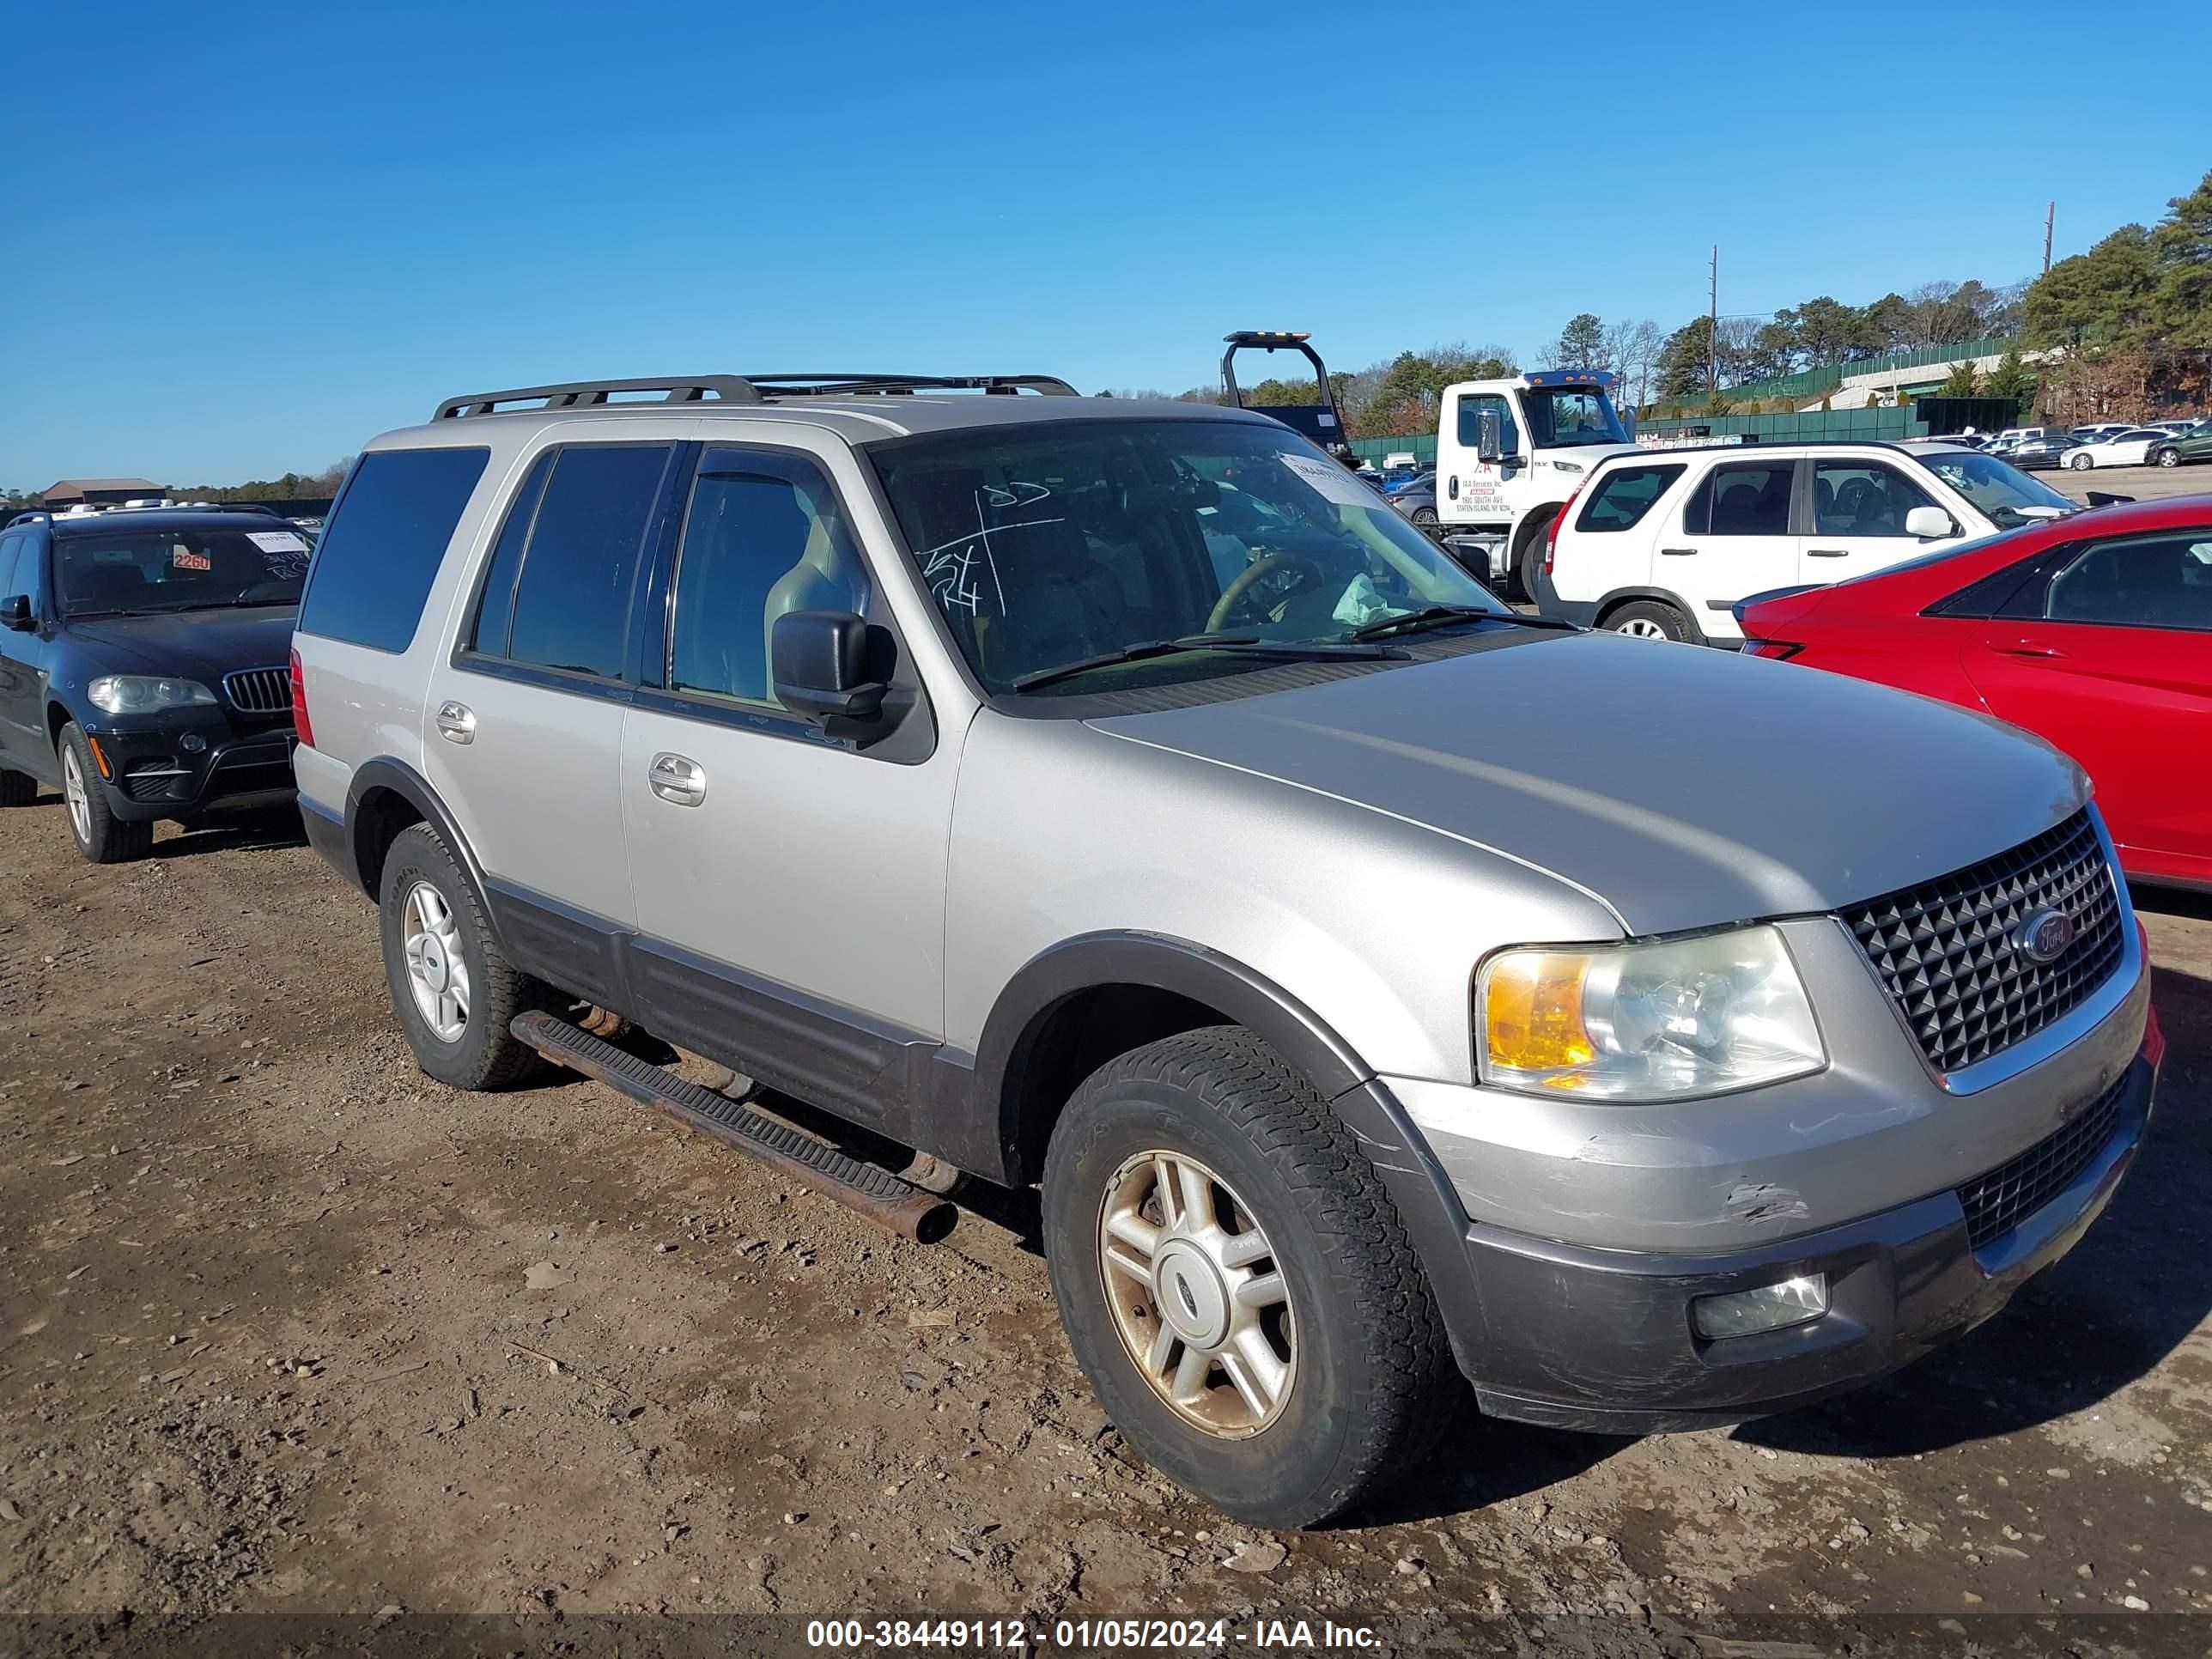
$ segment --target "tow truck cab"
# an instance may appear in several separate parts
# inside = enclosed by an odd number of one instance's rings
[[[1512,578],[1526,593],[1552,524],[1598,459],[1636,447],[1609,398],[1612,374],[1588,369],[1551,369],[1503,379],[1455,383],[1445,388],[1439,404],[1437,507],[1443,532],[1492,537],[1490,575],[1494,584]]]

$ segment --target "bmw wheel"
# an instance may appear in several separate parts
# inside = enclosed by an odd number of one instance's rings
[[[64,726],[58,745],[66,815],[73,840],[83,858],[98,864],[127,862],[145,857],[151,849],[155,825],[149,821],[126,821],[117,817],[112,810],[88,738],[75,721]]]

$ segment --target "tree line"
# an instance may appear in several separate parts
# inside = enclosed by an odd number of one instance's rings
[[[273,480],[254,480],[234,485],[198,484],[163,486],[163,495],[172,501],[243,502],[320,499],[335,495],[350,462],[350,457],[307,476],[289,471]],[[18,511],[42,507],[44,493],[41,489],[10,489],[0,491],[0,510]]]

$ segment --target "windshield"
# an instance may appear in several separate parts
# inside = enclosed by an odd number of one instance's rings
[[[1630,441],[1604,391],[1590,388],[1552,390],[1539,388],[1522,391],[1519,393],[1534,448],[1601,444],[1622,444]]]
[[[1435,605],[1466,606],[1503,617],[1511,613],[1345,467],[1285,429],[1256,423],[1194,420],[1104,420],[1004,426],[893,441],[868,450],[921,574],[975,675],[994,695],[1020,690],[1086,693],[1239,672],[1277,660],[1287,647],[1354,650],[1353,630]],[[1156,651],[1137,662],[1102,664],[1043,686],[1016,684],[1093,657],[1206,635],[1223,635],[1222,648]]]
[[[2055,511],[2071,513],[2079,504],[1999,459],[1983,452],[1930,453],[1923,458],[1929,468],[2000,528],[2012,528],[2047,518]]]
[[[55,591],[64,617],[110,613],[131,615],[234,606],[292,605],[299,600],[309,556],[309,544],[295,530],[272,519],[269,530],[121,527],[56,536]]]

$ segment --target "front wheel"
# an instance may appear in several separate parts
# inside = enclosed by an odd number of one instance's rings
[[[2176,450],[2166,448],[2159,451],[2154,459],[2159,466],[2170,468],[2178,465],[2180,459]]]
[[[154,824],[149,821],[125,821],[116,817],[110,806],[87,735],[74,721],[64,726],[58,745],[64,796],[71,836],[81,854],[92,863],[108,864],[131,861],[145,857],[153,847]]]
[[[1433,507],[1423,507],[1414,509],[1411,515],[1411,521],[1414,526],[1425,531],[1433,530],[1439,523],[1438,514]]]
[[[1547,517],[1534,526],[1524,543],[1514,570],[1522,598],[1532,604],[1538,601],[1536,578],[1548,547],[1552,519]]]
[[[1451,1411],[1458,1381],[1434,1297],[1389,1196],[1366,1154],[1321,1097],[1268,1046],[1238,1027],[1213,1027],[1162,1040],[1111,1060],[1082,1084],[1054,1131],[1043,1178],[1044,1246],[1070,1346],[1112,1422],[1152,1465],[1226,1513],[1263,1527],[1310,1526],[1346,1510],[1392,1481],[1425,1451]]]
[[[2078,453],[2067,458],[2067,464],[2072,470],[2090,470],[2094,465],[2094,459],[2087,455]]]

